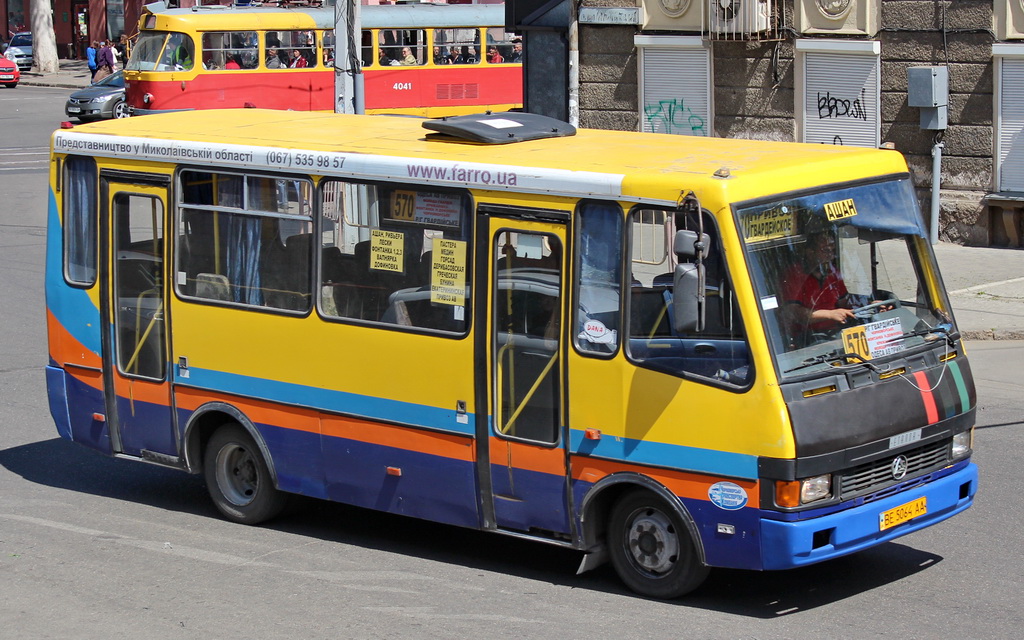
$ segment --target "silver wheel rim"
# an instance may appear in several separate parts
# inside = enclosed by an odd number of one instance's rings
[[[216,472],[217,484],[225,498],[235,506],[245,506],[249,504],[255,499],[259,486],[259,474],[255,458],[248,450],[238,444],[228,444],[221,448],[217,455],[216,464]]]
[[[626,553],[636,568],[652,576],[662,576],[672,569],[679,557],[679,537],[674,524],[667,515],[656,509],[648,507],[634,511],[627,520],[628,529],[624,541]]]

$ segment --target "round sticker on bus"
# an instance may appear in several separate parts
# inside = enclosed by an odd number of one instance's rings
[[[615,344],[617,331],[608,329],[604,323],[598,320],[587,320],[584,325],[583,330],[578,337],[591,343],[604,344]]]
[[[746,491],[740,486],[731,482],[717,482],[709,487],[708,495],[713,504],[718,507],[727,510],[736,510],[745,506],[749,500]]]

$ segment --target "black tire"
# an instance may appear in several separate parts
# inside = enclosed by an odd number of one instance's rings
[[[609,516],[608,543],[611,561],[621,580],[632,590],[642,595],[662,599],[677,598],[697,588],[707,576],[709,569],[700,562],[690,536],[679,515],[654,494],[646,491],[634,491],[621,498],[614,506]]]
[[[131,116],[131,113],[126,102],[122,100],[114,104],[111,111],[113,119],[127,118]]]
[[[229,424],[221,427],[214,433],[207,445],[204,456],[204,474],[208,491],[216,506],[227,519],[244,524],[257,524],[277,516],[286,506],[288,495],[276,489],[264,458],[251,436],[238,424]]]
[[[18,85],[18,83],[5,83],[4,87],[10,88],[12,89],[17,87]]]

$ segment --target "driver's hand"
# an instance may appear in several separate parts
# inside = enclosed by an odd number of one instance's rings
[[[845,324],[847,321],[856,317],[852,310],[843,308],[838,308],[834,309],[826,309],[818,310],[818,314],[829,320],[833,321],[840,324]]]

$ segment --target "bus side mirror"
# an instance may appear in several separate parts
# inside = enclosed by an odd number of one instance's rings
[[[709,242],[709,237],[706,233],[699,236],[696,232],[688,230],[676,231],[673,250],[680,259],[673,273],[673,327],[676,333],[698,332],[703,330],[705,323],[705,267],[702,260]]]

